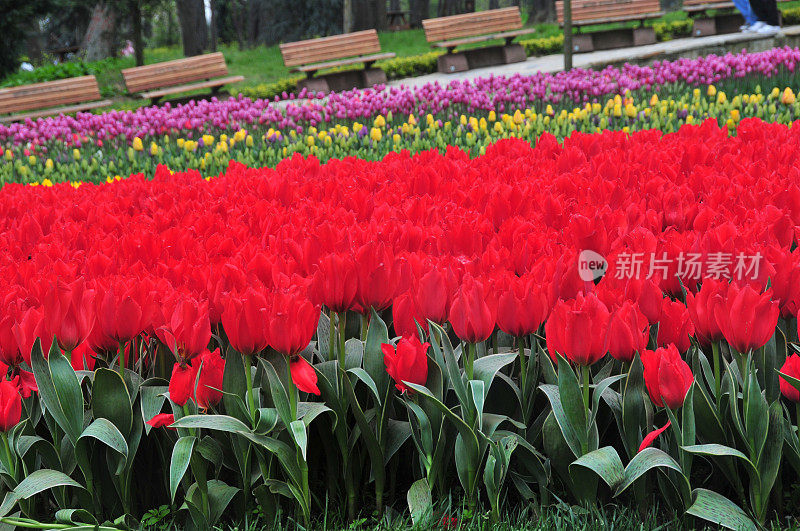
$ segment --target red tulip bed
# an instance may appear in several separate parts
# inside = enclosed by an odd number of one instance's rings
[[[207,528],[258,512],[288,525],[317,526],[324,511],[389,523],[408,516],[421,527],[495,521],[513,507],[563,500],[588,506],[610,503],[673,511],[686,527],[708,521],[734,529],[754,529],[788,511],[781,494],[797,484],[800,456],[797,428],[800,379],[796,315],[800,301],[800,128],[747,119],[733,137],[713,120],[666,135],[658,132],[574,134],[561,143],[546,134],[533,146],[522,140],[501,140],[475,158],[460,150],[393,153],[374,163],[352,158],[324,163],[297,155],[265,170],[232,163],[225,174],[208,181],[195,172],[173,173],[161,166],[152,180],[139,175],[108,185],[33,187],[8,183],[0,191],[0,291],[3,301],[0,352],[8,378],[0,383],[0,474],[5,491],[0,521],[18,526],[103,524],[108,528],[136,527],[155,508],[168,507],[175,527]]]

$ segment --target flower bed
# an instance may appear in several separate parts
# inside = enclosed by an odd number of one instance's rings
[[[535,106],[543,107],[548,104],[586,102],[641,89],[650,90],[675,84],[705,85],[757,75],[767,77],[788,73],[793,76],[800,54],[800,50],[786,47],[757,53],[742,53],[672,61],[655,62],[652,66],[627,65],[622,68],[608,67],[600,71],[579,69],[553,74],[538,74],[530,76],[493,77],[461,82],[455,81],[445,86],[435,83],[411,89],[400,87],[348,91],[326,95],[302,93],[296,97],[284,95],[291,100],[283,107],[266,100],[251,100],[244,97],[141,108],[134,111],[112,111],[99,114],[78,113],[77,117],[67,116],[39,119],[33,122],[0,125],[0,142],[27,143],[57,139],[72,143],[88,137],[92,141],[122,137],[131,143],[134,137],[146,138],[168,134],[231,134],[241,128],[268,127],[283,130],[294,129],[300,134],[304,127],[349,120],[374,119],[377,115],[440,114],[451,109],[457,114],[495,111],[500,113]]]
[[[0,327],[0,355],[13,379],[0,383],[3,480],[10,487],[0,517],[21,509],[21,519],[76,519],[134,522],[148,509],[170,504],[177,525],[205,528],[257,506],[268,515],[278,509],[306,524],[328,503],[350,518],[395,508],[425,526],[450,494],[466,502],[465,518],[498,518],[503,507],[536,499],[536,491],[591,505],[607,498],[651,508],[654,499],[689,515],[737,529],[752,529],[785,508],[775,504],[774,488],[796,482],[800,452],[796,424],[800,363],[796,354],[800,259],[796,246],[800,212],[798,177],[798,129],[751,119],[740,122],[736,137],[712,121],[667,134],[658,132],[574,134],[562,144],[547,134],[535,144],[505,139],[474,158],[459,150],[390,154],[377,163],[350,158],[325,164],[296,155],[267,170],[232,163],[224,175],[207,181],[196,172],[173,173],[161,166],[152,180],[137,175],[113,185],[4,186],[0,192],[0,278],[5,310]]]
[[[224,172],[231,160],[254,166],[273,166],[294,154],[313,155],[322,161],[354,155],[367,160],[380,159],[389,153],[407,150],[415,153],[428,149],[444,149],[448,144],[468,150],[474,155],[482,154],[492,142],[505,138],[521,138],[533,143],[544,132],[562,139],[575,132],[593,133],[609,129],[627,132],[649,129],[673,132],[686,123],[698,123],[711,117],[734,134],[740,120],[753,117],[789,125],[800,116],[800,103],[791,89],[775,87],[766,93],[737,94],[729,98],[726,93],[711,86],[685,92],[677,99],[661,98],[656,94],[636,99],[629,95],[610,98],[604,103],[588,103],[580,107],[560,105],[518,110],[510,114],[490,112],[444,120],[431,114],[416,118],[413,114],[402,120],[380,115],[369,123],[352,122],[323,127],[308,127],[302,135],[291,129],[288,133],[270,128],[265,132],[240,130],[230,136],[223,134],[218,137],[207,134],[192,140],[191,135],[174,137],[166,135],[145,141],[136,136],[131,145],[106,142],[101,146],[87,142],[66,151],[58,141],[27,147],[17,146],[0,153],[9,163],[0,168],[0,182],[28,182],[49,185],[55,182],[71,181],[76,186],[83,182],[109,182],[131,173],[153,174],[158,164],[166,164],[169,168],[197,169],[209,177]]]

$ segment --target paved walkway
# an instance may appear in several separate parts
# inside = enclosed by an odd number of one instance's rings
[[[573,67],[595,68],[626,61],[630,62],[666,59],[676,56],[694,56],[723,51],[739,51],[744,48],[750,51],[760,51],[787,44],[795,45],[800,35],[800,26],[790,26],[782,29],[781,33],[775,36],[765,36],[738,33],[697,38],[684,38],[643,46],[592,52],[573,55]],[[482,68],[451,74],[438,73],[388,82],[390,86],[415,87],[434,82],[445,84],[455,80],[463,81],[493,75],[534,74],[538,72],[554,73],[563,70],[563,54],[533,57],[523,62]]]
[[[712,53],[738,52],[744,49],[751,51],[761,51],[784,45],[800,46],[800,25],[783,27],[781,33],[775,36],[764,36],[738,33],[697,38],[686,38],[671,40],[650,45],[592,52],[573,55],[573,66],[583,68],[602,68],[610,64],[626,62],[646,62],[654,60],[673,59],[677,57],[695,57]],[[534,74],[538,72],[552,73],[563,70],[563,54],[557,54],[539,57],[532,57],[523,62],[477,69],[451,74],[437,73],[388,82],[388,86],[403,86],[412,88],[435,82],[445,85],[456,80],[463,81],[493,75]],[[280,109],[290,104],[303,106],[303,100],[286,100],[275,103]],[[319,99],[313,99],[313,103],[319,103]]]

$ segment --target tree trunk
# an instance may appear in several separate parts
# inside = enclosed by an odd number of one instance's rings
[[[489,0],[489,9],[498,9],[499,7],[499,0]]]
[[[353,11],[352,0],[343,0],[343,33],[349,33],[353,31]]]
[[[105,2],[98,2],[93,8],[90,21],[81,46],[85,53],[86,60],[91,61],[95,61],[115,55],[115,46],[116,14],[111,5]]]
[[[529,0],[529,22],[534,22],[539,23],[555,21],[555,5],[554,0]]]
[[[210,8],[211,16],[209,38],[209,49],[212,53],[217,51],[217,43],[218,39],[217,30],[217,13],[218,9],[216,0],[210,0]]]
[[[430,0],[411,0],[410,5],[410,23],[412,27],[420,27],[422,20],[430,18]]]
[[[374,6],[375,22],[374,28],[378,30],[383,30],[387,28],[387,7],[386,0],[374,0],[375,8]]]
[[[142,27],[142,16],[140,4],[137,0],[129,0],[128,5],[129,15],[131,19],[131,26],[133,41],[135,60],[136,67],[144,65],[144,43]]]
[[[205,16],[205,8],[203,0],[177,0],[177,9],[181,28],[181,32],[184,55],[188,57],[202,54],[207,45],[208,37],[208,28]]]

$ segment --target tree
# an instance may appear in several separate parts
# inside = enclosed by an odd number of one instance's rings
[[[430,18],[430,0],[410,0],[410,23],[412,27],[420,27],[422,20]]]
[[[188,57],[202,54],[208,44],[208,26],[205,15],[205,6],[203,0],[176,0],[182,40],[184,55]]]
[[[3,37],[0,41],[0,78],[16,70],[25,46],[27,30],[34,28],[37,17],[45,14],[51,8],[50,1],[24,2],[19,2],[15,0],[0,0],[0,33]]]

